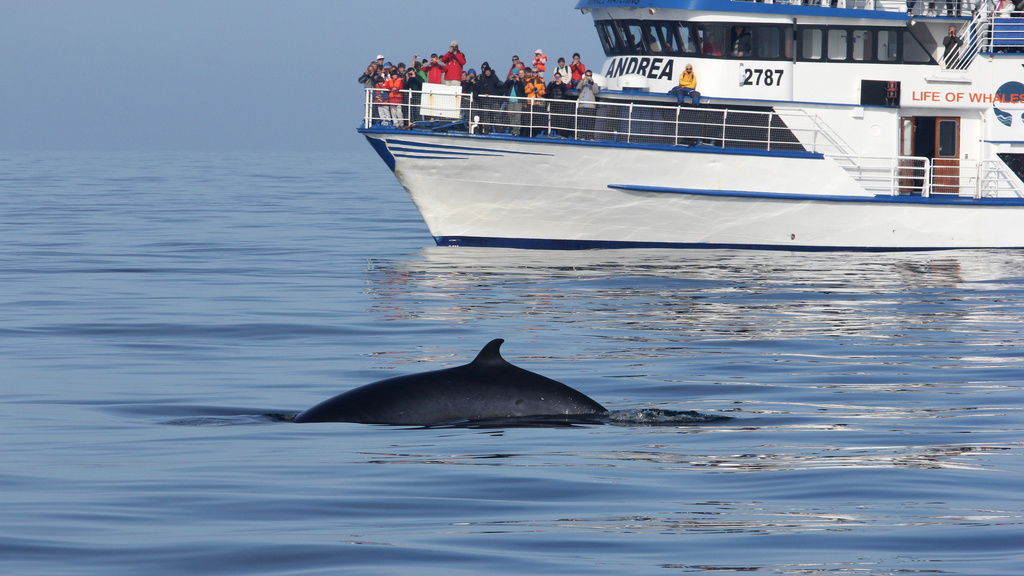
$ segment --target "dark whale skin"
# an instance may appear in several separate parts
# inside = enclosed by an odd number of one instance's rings
[[[608,414],[607,410],[597,402],[564,384],[513,365],[502,358],[499,351],[503,339],[495,339],[488,343],[471,363],[461,366],[423,373],[390,378],[356,388],[329,399],[298,414],[293,421],[300,423],[325,422],[344,422],[399,425],[432,425],[459,422],[514,420],[519,418],[548,417],[584,418]]]

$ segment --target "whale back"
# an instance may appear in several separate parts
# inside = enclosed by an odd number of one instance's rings
[[[500,354],[501,338],[488,343],[471,363],[462,366],[386,379],[356,388],[325,401],[299,414],[295,422],[325,422],[329,421],[405,425],[425,425],[460,422],[489,421],[533,417],[564,416],[592,416],[607,413],[606,409],[594,400],[564,384],[508,363]]]

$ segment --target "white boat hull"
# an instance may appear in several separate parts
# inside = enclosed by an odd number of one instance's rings
[[[558,248],[641,247],[734,247],[801,250],[911,250],[1024,247],[1024,200],[893,196],[868,194],[836,161],[818,154],[732,150],[706,147],[650,147],[558,140],[417,134],[408,132],[363,130],[409,194],[438,244]]]

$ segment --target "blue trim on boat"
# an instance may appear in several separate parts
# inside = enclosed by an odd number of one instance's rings
[[[953,250],[963,248],[929,247],[898,248],[890,247],[855,247],[781,245],[763,244],[699,243],[644,242],[618,241],[506,238],[499,238],[464,236],[435,236],[437,246],[561,250],[626,249],[726,249],[804,252],[907,252]]]
[[[762,150],[743,148],[725,148],[703,145],[698,146],[622,142],[598,140],[591,141],[559,138],[535,137],[519,137],[508,135],[473,135],[462,133],[445,133],[441,134],[428,131],[412,130],[401,130],[375,127],[357,129],[365,136],[369,134],[389,135],[398,133],[420,135],[436,138],[453,138],[478,139],[496,141],[510,141],[540,144],[549,144],[655,150],[697,153],[813,159],[824,159],[824,154],[804,151],[778,150]],[[477,150],[507,154],[519,154],[545,156],[550,156],[553,154],[507,150],[498,150],[491,148],[474,148],[466,147],[465,150]],[[456,149],[461,147],[410,142],[403,140],[387,139],[388,143],[400,143],[404,145],[416,145],[429,148],[435,146]],[[371,141],[376,140],[367,136]]]
[[[917,204],[931,205],[982,206],[1011,206],[1024,207],[1024,198],[981,198],[935,195],[926,197],[918,196],[895,196],[891,195],[861,196],[836,196],[801,194],[745,191],[678,188],[616,184],[609,184],[607,188],[638,192],[728,197],[767,199],[771,200],[858,203]]]
[[[460,156],[442,156],[420,155],[398,153],[393,155],[397,158],[429,159],[440,160],[466,160],[471,157],[466,155]]]
[[[394,172],[396,167],[395,157],[388,149],[386,142],[380,139],[367,137],[366,137],[373,148],[378,154],[392,172]]]
[[[552,154],[505,150],[497,150],[489,148],[469,147],[426,143],[395,139],[388,139],[387,141],[389,146],[395,144],[403,146],[412,146],[428,148],[437,153],[446,153],[440,149],[457,150],[463,153],[478,152],[495,152],[499,155],[510,154],[514,154],[544,156],[549,156]],[[439,136],[435,132],[430,135]],[[447,134],[444,136],[455,136]]]
[[[826,16],[834,18],[845,18],[865,20],[882,20],[907,21],[911,19],[904,12],[872,10],[853,8],[835,8],[828,6],[806,6],[789,4],[728,0],[578,0],[575,9],[616,8],[654,8],[698,11],[716,13],[741,13],[804,16]],[[948,18],[949,19],[970,20],[966,17]]]
[[[390,146],[391,142],[388,142],[390,150],[395,153],[404,152],[403,156],[414,157],[419,154],[434,154],[443,155],[440,157],[457,156],[465,157],[474,156],[481,156],[502,157],[506,154],[498,153],[477,153],[466,151],[451,151],[432,148],[428,149],[419,149],[402,146]]]

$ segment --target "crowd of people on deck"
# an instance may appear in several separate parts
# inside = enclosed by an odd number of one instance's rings
[[[413,123],[424,120],[420,107],[424,85],[441,84],[460,87],[461,94],[471,97],[462,99],[463,112],[467,112],[482,132],[501,131],[516,136],[533,136],[546,131],[576,131],[576,138],[593,140],[598,97],[601,89],[590,70],[581,62],[579,53],[574,53],[569,63],[562,57],[558,58],[549,82],[545,80],[548,56],[539,48],[534,53],[531,67],[516,55],[512,56],[510,67],[503,79],[486,60],[478,68],[467,68],[467,59],[456,41],[452,41],[444,55],[431,54],[429,59],[414,54],[411,67],[402,62],[392,66],[381,53],[358,79],[372,93],[374,120],[398,128],[411,127]],[[700,106],[700,93],[696,91],[697,79],[689,62],[679,78],[679,85],[669,93],[676,95],[681,106],[688,97],[694,106]]]
[[[479,67],[479,74],[475,68],[467,68],[467,59],[456,41],[452,41],[444,55],[431,54],[429,59],[414,54],[411,67],[402,62],[393,65],[380,55],[368,65],[358,81],[372,93],[374,111],[380,122],[400,128],[423,119],[420,112],[421,93],[425,84],[441,84],[461,87],[461,93],[472,97],[463,99],[464,106],[473,101],[472,112],[485,133],[493,128],[502,113],[507,114],[509,133],[518,137],[524,130],[533,135],[548,128],[568,128],[573,109],[572,100],[580,100],[581,115],[595,109],[596,96],[600,89],[593,79],[593,75],[581,61],[578,53],[573,54],[571,63],[560,57],[549,82],[545,81],[548,56],[539,48],[534,53],[531,67],[514,54],[509,68],[503,79],[486,60]],[[523,126],[523,116],[527,117],[528,126]]]

